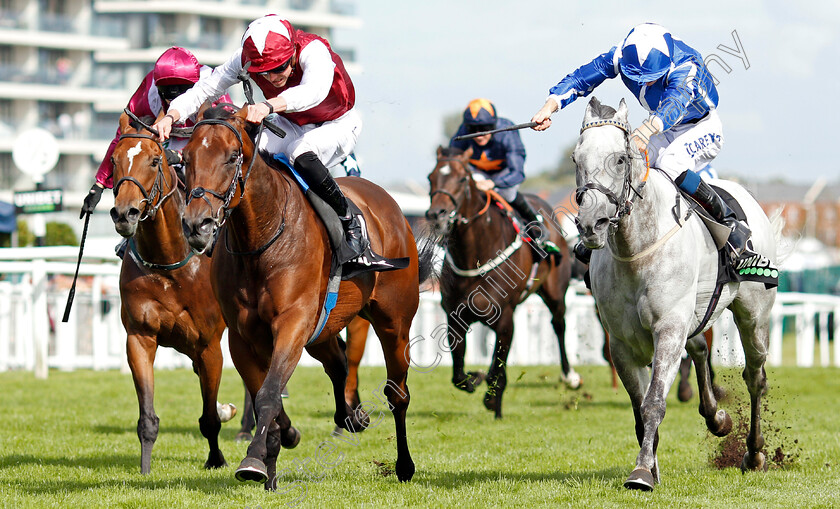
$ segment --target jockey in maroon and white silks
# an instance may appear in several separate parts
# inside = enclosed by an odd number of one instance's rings
[[[128,102],[127,109],[139,117],[150,116],[155,118],[163,111],[168,111],[171,101],[190,88],[204,76],[209,76],[213,70],[209,67],[201,64],[190,51],[180,47],[174,46],[165,51],[157,60],[153,69],[145,77]],[[83,202],[80,217],[93,212],[100,199],[104,188],[113,188],[113,164],[111,158],[115,147],[121,135],[119,127],[96,173],[95,182]],[[187,139],[177,138],[163,143],[166,149],[178,152],[186,145]],[[218,102],[231,102],[230,97],[225,93],[220,95]],[[194,124],[195,118],[190,116],[186,121],[187,126]]]
[[[155,68],[147,74],[128,102],[127,108],[138,117],[151,116],[156,118],[162,110],[166,113],[168,100],[162,95],[177,93],[182,90],[186,90],[202,77],[211,75],[212,68],[200,64],[191,52],[182,48],[173,47],[163,53],[156,63]],[[112,187],[113,164],[110,158],[121,134],[119,127],[96,174],[96,182],[108,188]],[[168,140],[164,147],[180,152],[188,140],[187,138],[175,138]],[[230,96],[223,94],[217,102],[231,102]],[[196,122],[193,115],[184,124],[189,127]]]
[[[361,119],[355,109],[355,89],[341,59],[331,48],[327,40],[316,35],[295,29],[287,20],[272,14],[253,21],[243,35],[241,46],[227,62],[216,68],[210,76],[204,77],[190,90],[173,101],[170,111],[172,118],[163,118],[155,126],[164,138],[168,136],[172,124],[182,116],[193,114],[205,100],[214,98],[236,82],[244,68],[268,100],[248,106],[247,121],[256,123],[273,114],[268,120],[283,129],[287,135],[283,138],[265,130],[260,138],[258,150],[273,155],[284,154],[312,191],[332,207],[342,221],[348,246],[357,256],[362,254],[367,246],[359,218],[350,212],[348,202],[327,169],[340,163],[353,152],[362,126]]]

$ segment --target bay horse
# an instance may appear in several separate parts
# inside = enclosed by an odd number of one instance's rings
[[[657,458],[658,428],[665,415],[665,398],[677,374],[683,347],[690,353],[695,365],[700,393],[700,411],[711,434],[723,437],[732,430],[732,420],[724,410],[718,410],[707,363],[708,349],[702,334],[687,339],[700,324],[715,292],[719,258],[717,247],[708,230],[666,174],[648,166],[632,145],[626,103],[622,100],[617,111],[593,98],[587,106],[579,139],[573,153],[576,169],[578,213],[576,222],[584,245],[593,250],[590,265],[590,285],[604,325],[609,332],[611,357],[632,404],[640,450],[635,467],[623,486],[629,489],[652,490],[660,478]],[[726,282],[705,329],[709,328],[725,307],[732,310],[746,358],[743,376],[751,397],[751,423],[741,470],[767,470],[760,424],[761,398],[767,387],[764,365],[767,353],[771,312],[777,289],[756,281]],[[737,199],[752,230],[753,249],[775,265],[779,221],[770,222],[757,202],[744,188],[733,182],[718,180],[713,183]]]
[[[447,316],[447,335],[453,362],[453,385],[472,394],[485,376],[479,372],[464,372],[465,337],[471,323],[481,322],[496,333],[496,341],[490,367],[486,377],[488,388],[483,401],[486,408],[494,413],[497,419],[502,418],[502,398],[507,383],[506,366],[514,331],[513,317],[516,306],[533,293],[538,293],[552,314],[552,328],[557,336],[563,373],[568,378],[580,378],[569,365],[565,349],[565,297],[571,274],[571,259],[567,245],[558,225],[545,225],[543,231],[561,250],[562,256],[558,265],[544,253],[539,254],[524,242],[504,210],[492,204],[490,194],[478,190],[468,163],[472,151],[438,147],[436,165],[428,177],[430,184],[430,207],[426,214],[433,232],[446,246],[446,255],[441,274],[441,304]],[[534,209],[553,219],[552,208],[537,196],[527,195]]]
[[[175,171],[168,165],[163,148],[155,137],[142,133],[140,124],[132,124],[127,114],[123,113],[120,120],[121,136],[113,152],[114,206],[110,212],[116,231],[129,242],[120,273],[121,318],[127,333],[126,350],[139,404],[137,432],[141,445],[141,474],[150,473],[152,449],[159,431],[159,419],[154,410],[154,360],[158,346],[171,347],[190,358],[200,382],[203,405],[199,425],[202,435],[208,440],[210,452],[204,468],[217,468],[227,465],[217,442],[221,424],[217,408],[217,397],[223,362],[220,339],[226,326],[212,290],[210,280],[210,259],[206,256],[194,256],[181,228],[181,215],[185,202]]]
[[[199,253],[207,249],[218,229],[218,241],[213,253],[212,286],[228,325],[231,358],[253,397],[257,423],[256,432],[236,473],[236,479],[263,482],[267,490],[275,487],[277,457],[281,447],[294,448],[301,438],[282,406],[281,391],[294,371],[304,349],[322,363],[333,384],[336,404],[335,424],[351,431],[366,420],[343,401],[347,371],[345,350],[337,334],[358,314],[370,321],[381,342],[387,369],[387,381],[382,385],[395,420],[397,448],[396,473],[400,481],[410,480],[416,470],[408,448],[405,417],[410,398],[407,384],[409,329],[419,303],[419,283],[431,269],[431,258],[420,264],[413,234],[398,205],[383,189],[364,179],[353,177],[337,178],[342,190],[364,213],[372,248],[384,257],[410,257],[408,268],[385,272],[368,272],[340,283],[337,301],[322,329],[317,330],[320,311],[325,307],[332,254],[327,231],[290,172],[273,169],[261,158],[251,137],[256,127],[245,122],[247,107],[234,114],[208,112],[197,125],[183,152],[190,195],[183,218],[183,228],[193,249]]]

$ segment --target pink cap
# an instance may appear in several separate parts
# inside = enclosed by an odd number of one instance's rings
[[[201,65],[193,54],[189,51],[180,47],[174,46],[165,51],[158,59],[155,64],[153,77],[157,85],[165,85],[193,83],[199,82]]]

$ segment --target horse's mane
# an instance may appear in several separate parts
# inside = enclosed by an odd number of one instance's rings
[[[454,157],[463,154],[464,151],[458,148],[454,147],[441,147],[441,157]]]
[[[218,105],[209,107],[204,112],[203,117],[206,119],[213,119],[228,120],[232,118],[236,112],[231,110],[230,106],[233,106],[227,103],[223,103]]]
[[[155,117],[148,115],[142,116],[144,117],[139,117],[139,121],[132,118],[129,121],[129,126],[138,131],[138,132],[142,132],[146,127],[153,125],[155,121]]]

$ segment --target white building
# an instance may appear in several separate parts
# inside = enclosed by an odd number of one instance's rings
[[[0,0],[0,200],[11,201],[12,191],[34,189],[33,180],[16,169],[11,156],[13,143],[18,133],[33,127],[46,128],[58,138],[60,155],[57,167],[46,176],[43,187],[64,189],[65,214],[47,219],[78,224],[78,210],[117,127],[119,115],[130,97],[160,54],[171,45],[182,46],[194,52],[201,63],[214,66],[226,60],[237,47],[248,22],[267,13],[277,13],[287,18],[296,27],[331,39],[332,30],[338,28],[359,28],[361,23],[349,1],[313,0]],[[111,193],[104,193],[91,224],[91,234],[114,232],[107,213],[112,205]],[[352,74],[355,70],[353,50],[334,46]],[[240,89],[233,92],[236,102],[245,102]]]

